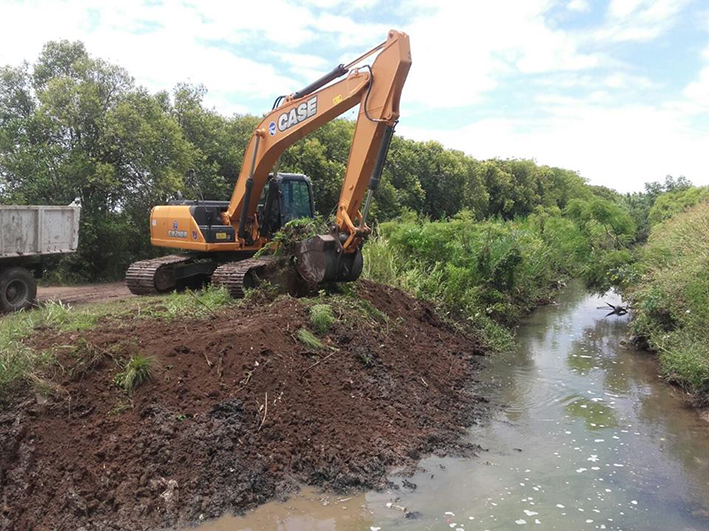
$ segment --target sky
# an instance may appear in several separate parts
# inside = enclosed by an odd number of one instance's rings
[[[684,175],[696,184],[709,185],[709,0],[259,0],[255,1],[169,0],[40,0],[30,1],[0,0],[0,65],[35,61],[45,41],[60,39],[83,40],[91,54],[124,66],[139,84],[152,91],[171,90],[179,81],[205,85],[208,91],[205,103],[223,114],[244,113],[262,114],[270,109],[275,96],[295,91],[341,63],[346,63],[385,39],[388,29],[402,30],[410,35],[413,63],[402,97],[398,135],[418,140],[434,140],[477,158],[533,158],[539,163],[576,170],[592,184],[604,185],[623,192],[641,190],[645,182]],[[355,110],[343,115],[353,119]]]

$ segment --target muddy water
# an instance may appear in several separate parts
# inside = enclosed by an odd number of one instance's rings
[[[485,393],[501,406],[492,422],[470,430],[469,439],[488,449],[475,459],[430,458],[421,462],[421,470],[404,486],[402,477],[391,478],[401,488],[365,494],[348,499],[307,490],[286,503],[270,503],[242,518],[225,518],[201,526],[202,531],[251,530],[304,530],[407,529],[505,530],[529,527],[546,530],[709,530],[709,426],[692,410],[685,408],[673,389],[659,381],[653,358],[624,346],[628,317],[607,316],[598,306],[619,301],[613,294],[601,298],[589,296],[574,284],[559,295],[557,304],[537,310],[519,329],[517,351],[490,360]]]

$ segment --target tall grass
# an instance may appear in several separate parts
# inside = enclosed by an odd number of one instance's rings
[[[510,328],[529,310],[547,299],[562,279],[577,272],[587,253],[588,242],[574,222],[542,212],[523,219],[511,221],[494,220],[481,222],[464,215],[445,221],[432,222],[416,221],[383,224],[377,236],[364,247],[365,263],[363,274],[366,278],[400,287],[424,299],[433,301],[454,318],[466,320],[492,348],[509,347],[511,339]]]
[[[632,278],[626,279],[626,291],[631,299],[634,309],[634,318],[631,326],[634,333],[646,341],[651,348],[659,353],[662,369],[667,378],[683,387],[703,403],[709,401],[709,203],[703,203],[670,219],[653,228],[647,244],[639,251]]]
[[[76,312],[70,306],[57,302],[50,302],[39,308],[3,316],[0,320],[0,401],[4,400],[19,382],[50,364],[54,359],[54,355],[47,351],[37,351],[27,346],[23,341],[38,330],[47,329],[72,330],[83,330],[91,327],[99,317],[83,312]]]

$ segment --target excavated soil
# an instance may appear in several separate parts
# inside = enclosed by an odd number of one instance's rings
[[[315,354],[295,339],[298,328],[308,325],[308,307],[292,297],[230,309],[207,321],[111,320],[92,331],[68,334],[46,332],[35,337],[33,346],[83,345],[83,361],[61,354],[51,400],[31,396],[0,413],[0,530],[137,530],[182,527],[229,512],[239,512],[288,494],[304,483],[339,492],[384,487],[387,473],[396,467],[413,467],[425,453],[469,454],[477,449],[460,441],[466,427],[478,421],[485,411],[485,400],[474,393],[479,345],[437,318],[432,308],[392,288],[361,281],[358,293],[389,318],[385,321],[343,309],[335,326],[323,339],[328,348]],[[118,361],[138,353],[154,357],[153,377],[127,397],[113,383]]]

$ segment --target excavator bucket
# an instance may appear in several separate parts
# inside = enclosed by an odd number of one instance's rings
[[[318,235],[299,242],[296,246],[295,253],[298,273],[309,283],[316,284],[327,282],[344,282],[353,281],[360,277],[363,266],[362,250],[358,249],[350,253],[344,253],[340,242],[332,235]]]

